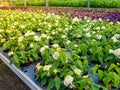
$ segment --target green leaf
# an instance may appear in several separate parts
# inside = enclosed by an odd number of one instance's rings
[[[60,59],[62,63],[62,64],[66,64],[66,53],[64,52],[60,52]]]
[[[115,64],[111,64],[109,68],[108,67],[108,71],[110,71],[116,67]]]
[[[32,53],[32,55],[37,61],[39,57],[38,54],[39,53],[34,53],[36,52]]]
[[[48,84],[47,90],[52,90],[52,88],[53,88],[55,84],[54,85],[54,80],[51,78],[50,77]]]
[[[87,68],[88,66],[88,60],[84,60],[84,68]]]
[[[41,78],[43,78],[45,75],[46,77],[48,72],[44,71],[46,72],[44,72],[41,74]]]
[[[77,60],[77,63],[82,70],[83,68],[83,66],[81,61],[79,60]]]
[[[115,69],[120,76],[120,68],[116,67]]]
[[[66,55],[66,57],[69,59],[67,60],[73,61],[72,55],[71,54],[67,52]]]
[[[56,89],[59,90],[61,82],[59,77],[57,75],[54,80]]]
[[[71,77],[74,73],[71,71],[69,71],[66,75],[66,76],[71,75]]]
[[[92,82],[92,87],[91,85],[92,90],[100,90],[101,87],[102,89],[103,90],[109,90],[107,88],[97,84],[93,83]]]
[[[120,82],[120,76],[115,73],[114,72],[113,80],[114,78],[113,83],[113,85],[116,87],[118,87],[120,83],[119,80]]]
[[[41,83],[40,84],[42,88],[47,82],[47,78],[42,78]]]
[[[102,70],[98,70],[98,77],[101,81],[103,77],[103,71]]]
[[[92,69],[94,75],[96,75],[96,73],[98,69],[99,65],[95,65]]]

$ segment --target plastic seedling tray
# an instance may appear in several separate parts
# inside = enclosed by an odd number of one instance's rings
[[[37,63],[31,64],[31,65],[20,68],[20,69],[15,66],[15,64],[10,65],[10,61],[6,54],[4,53],[2,49],[0,49],[0,59],[14,72],[27,86],[32,90],[42,90],[44,89],[39,87],[40,82],[35,80],[35,76],[34,71],[36,64]]]

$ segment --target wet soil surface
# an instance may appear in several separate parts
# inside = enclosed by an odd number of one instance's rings
[[[4,63],[0,60],[0,90],[30,90],[24,83],[24,82],[17,77]]]

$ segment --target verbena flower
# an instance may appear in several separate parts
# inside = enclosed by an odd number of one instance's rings
[[[39,71],[42,66],[41,66],[39,62],[36,66],[36,69]]]
[[[18,38],[18,41],[19,43],[22,42],[22,41],[24,37],[22,36]]]
[[[82,70],[76,68],[75,71],[74,69],[75,74],[80,75],[82,71]]]
[[[12,50],[11,52],[8,52],[8,56],[10,56],[14,54]]]
[[[34,37],[35,42],[36,41],[41,41],[41,37],[37,36],[36,34]]]
[[[34,47],[33,43],[31,43],[30,46],[32,49]]]
[[[117,58],[120,58],[120,48],[119,48],[115,50],[110,49],[109,52],[110,54],[114,54]]]
[[[57,60],[59,57],[60,56],[58,51],[56,51],[56,53],[55,51],[53,55],[52,55],[55,60]]]
[[[57,48],[60,46],[57,44],[53,44],[52,47]]]
[[[63,82],[66,87],[68,87],[71,83],[72,85],[72,83],[74,79],[72,76],[68,75],[64,80],[64,82]]]
[[[46,65],[43,67],[43,71],[49,71],[52,66],[53,65]]]
[[[88,78],[88,75],[84,75],[83,78]]]
[[[71,41],[69,40],[67,40],[66,44],[70,44]]]

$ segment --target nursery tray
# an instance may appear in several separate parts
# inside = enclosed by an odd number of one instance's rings
[[[36,64],[36,63],[30,65],[25,67],[20,68],[20,69],[15,66],[14,64],[10,65],[10,61],[8,56],[7,58],[6,52],[5,54],[1,48],[0,49],[0,59],[14,72],[27,86],[32,90],[43,90],[43,88],[39,87],[40,83],[40,82],[35,80],[35,76],[34,71]]]

